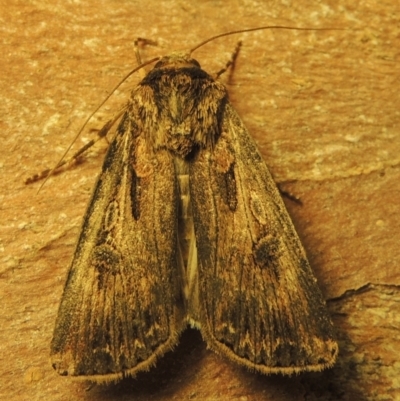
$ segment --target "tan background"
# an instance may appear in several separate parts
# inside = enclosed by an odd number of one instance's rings
[[[400,213],[400,92],[399,88],[400,2],[390,0],[257,1],[253,0],[187,2],[176,0],[123,1],[119,0],[91,1],[40,0],[0,2],[1,177],[0,242],[0,399],[15,400],[295,400],[400,400],[400,280],[399,265]],[[194,54],[207,72],[217,72],[228,59],[238,39],[245,40],[232,83],[228,85],[231,100],[251,132],[277,181],[286,189],[302,199],[303,207],[286,201],[324,293],[338,331],[341,352],[336,367],[320,374],[304,374],[293,378],[267,377],[246,371],[209,352],[197,331],[188,330],[175,350],[164,357],[152,371],[114,385],[93,387],[58,376],[50,367],[48,351],[57,308],[82,217],[107,145],[102,144],[89,154],[84,163],[50,180],[37,196],[38,183],[27,187],[22,183],[29,175],[55,164],[87,116],[126,72],[134,66],[133,41],[138,36],[158,40],[159,48],[146,47],[145,58],[189,47],[212,35],[244,27],[254,27],[269,24],[287,24],[310,27],[344,27],[348,30],[320,32],[264,31],[222,39],[205,46]],[[137,76],[93,120],[76,145],[86,142],[123,103]]]

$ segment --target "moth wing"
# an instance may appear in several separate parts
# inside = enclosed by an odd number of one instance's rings
[[[227,104],[222,121],[222,133],[212,151],[202,150],[190,168],[191,197],[198,254],[198,276],[199,282],[198,323],[209,348],[243,365],[266,374],[273,373],[289,374],[302,371],[318,371],[334,363],[338,350],[334,337],[332,324],[327,312],[325,304],[301,244],[275,184],[253,141],[231,105]]]
[[[83,222],[82,230],[68,276],[59,310],[51,346],[51,357],[54,368],[62,375],[81,376],[86,379],[97,381],[115,380],[148,368],[155,363],[156,359],[175,345],[183,323],[183,315],[180,297],[180,276],[176,266],[177,216],[178,192],[172,157],[167,151],[149,152],[141,135],[134,135],[128,115],[125,115],[110,146]]]

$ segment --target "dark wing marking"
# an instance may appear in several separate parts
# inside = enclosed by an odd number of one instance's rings
[[[84,220],[81,234],[69,273],[56,322],[51,348],[51,357],[54,368],[62,375],[80,376],[95,381],[114,380],[149,368],[157,359],[176,344],[183,325],[183,315],[180,288],[181,283],[180,272],[176,269],[178,191],[172,156],[167,150],[152,152],[146,146],[142,135],[137,135],[127,113],[121,122],[116,135],[110,146]]]
[[[318,371],[333,364],[338,350],[334,337],[332,323],[327,313],[325,304],[302,246],[274,182],[254,143],[234,110],[228,103],[224,114],[221,135],[212,151],[204,149],[190,166],[190,186],[198,254],[199,294],[199,324],[204,337],[210,348],[247,367],[265,373],[279,373],[288,374],[305,370]]]

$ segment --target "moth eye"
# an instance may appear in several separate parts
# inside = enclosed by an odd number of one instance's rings
[[[201,68],[201,65],[200,64],[197,60],[193,59],[188,60],[190,61],[190,63],[199,68]]]
[[[156,69],[162,67],[164,65],[164,61],[162,60],[158,61],[154,66],[153,69]]]

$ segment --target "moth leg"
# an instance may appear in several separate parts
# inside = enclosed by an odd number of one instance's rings
[[[156,46],[158,45],[157,42],[149,39],[138,37],[134,40],[134,49],[137,65],[141,65],[142,64],[142,60],[140,54],[140,48],[142,48],[147,45]],[[147,74],[144,68],[140,68],[139,73],[142,80]]]
[[[293,193],[285,190],[278,184],[277,185],[278,189],[282,197],[284,197],[297,204],[301,206],[303,205],[303,203],[301,199]]]
[[[29,177],[25,180],[25,184],[30,184],[47,178],[53,175],[59,174],[64,166],[73,164],[74,163],[79,164],[79,157],[101,139],[106,138],[108,143],[107,135],[114,124],[122,116],[125,111],[125,106],[121,111],[104,125],[99,131],[96,139],[91,140],[69,158],[64,161],[64,156],[53,169],[46,169]],[[134,41],[136,62],[140,65],[141,63],[139,49],[147,45],[152,45],[156,46],[158,42],[148,39],[139,37]],[[143,79],[146,73],[142,68],[139,72]],[[81,129],[82,130],[86,126],[87,120]],[[90,119],[92,115],[88,118]],[[68,153],[69,147],[67,151]]]
[[[217,79],[224,73],[229,69],[230,70],[228,78],[228,82],[231,82],[236,63],[237,58],[239,54],[242,45],[242,41],[239,41],[236,46],[234,51],[231,56],[231,59],[226,63],[225,67],[218,72],[216,74],[215,79]]]
[[[79,164],[80,156],[83,154],[95,144],[105,137],[108,143],[107,135],[114,124],[118,121],[125,111],[125,106],[121,111],[104,125],[97,134],[97,138],[91,140],[73,154],[70,158],[66,159],[61,159],[56,166],[51,169],[46,169],[30,177],[25,180],[25,184],[30,184],[60,173],[63,169],[64,166],[72,165],[74,163]]]

